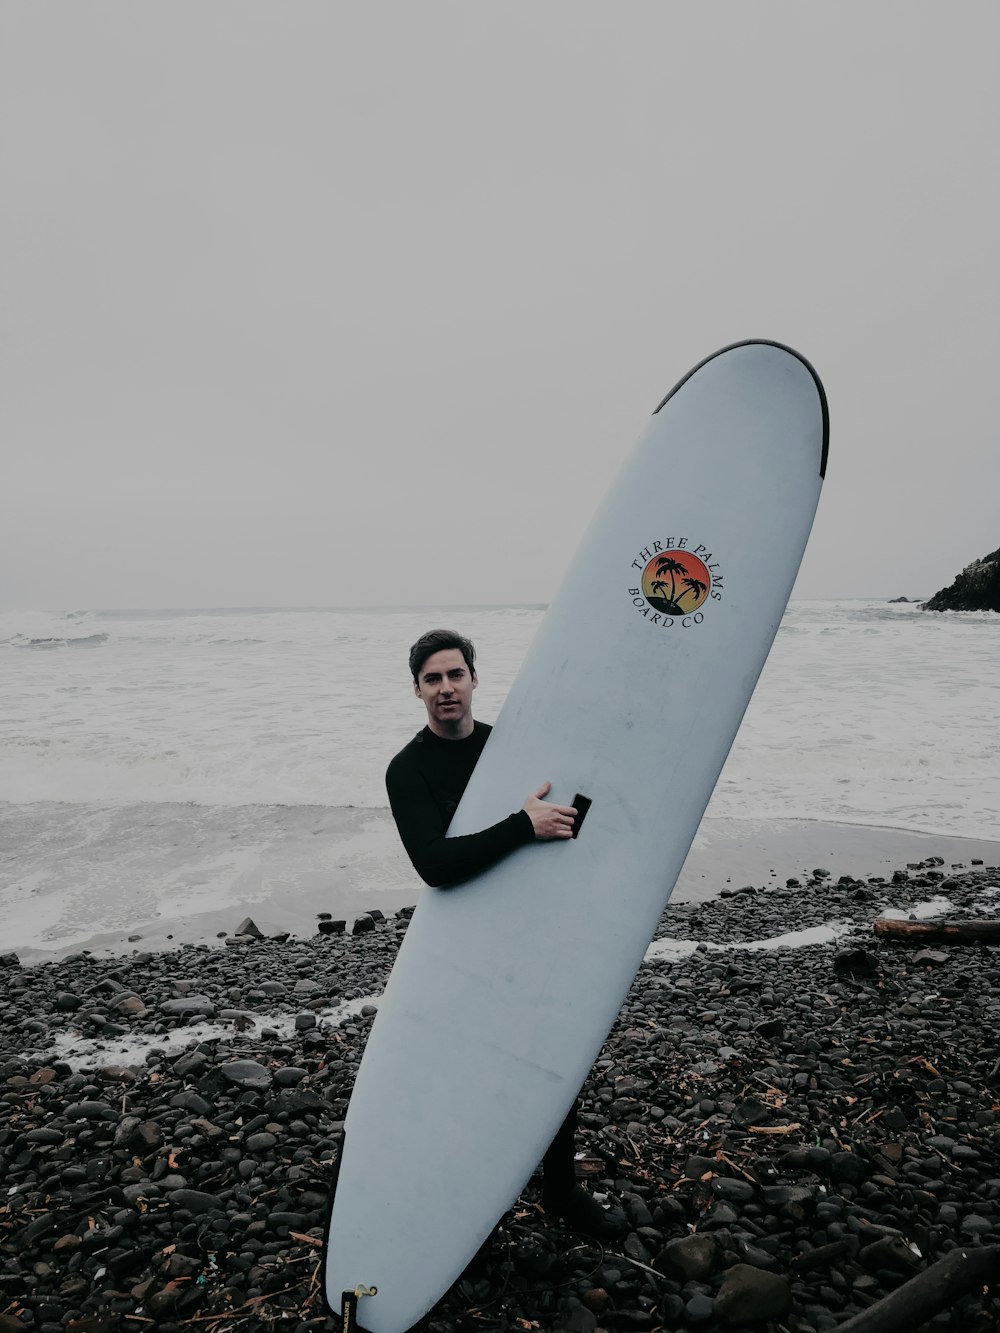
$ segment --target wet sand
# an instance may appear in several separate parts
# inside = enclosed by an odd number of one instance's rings
[[[760,887],[783,883],[789,878],[805,879],[817,868],[827,869],[835,880],[842,874],[869,876],[883,875],[938,855],[948,866],[971,863],[976,858],[991,866],[1000,863],[1000,842],[890,828],[802,819],[732,820],[704,819],[675,888],[672,901],[704,901],[716,898],[723,888],[752,884]]]
[[[314,935],[320,912],[349,921],[375,907],[387,915],[416,902],[423,887],[403,854],[388,810],[312,807],[295,812],[260,806],[256,823],[248,815],[246,828],[256,830],[258,844],[241,850],[240,868],[223,891],[199,891],[197,853],[218,863],[212,832],[198,825],[194,858],[182,824],[172,815],[169,830],[147,829],[146,837],[163,839],[162,881],[137,881],[135,891],[115,902],[114,925],[101,917],[102,903],[94,893],[58,903],[59,883],[51,873],[44,904],[30,894],[15,908],[6,905],[3,949],[14,949],[25,964],[85,949],[106,953],[169,949],[185,943],[217,943],[249,915],[264,934]],[[750,884],[765,887],[807,877],[817,867],[838,875],[890,875],[892,870],[939,855],[946,865],[1000,864],[1000,841],[810,820],[738,820],[705,818],[671,897],[677,903],[712,900],[726,889]],[[110,866],[115,847],[91,844],[64,851],[64,858],[99,855]],[[43,909],[49,924],[40,939],[38,909]]]

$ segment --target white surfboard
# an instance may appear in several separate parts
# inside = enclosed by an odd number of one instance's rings
[[[450,827],[450,836],[475,832],[504,818],[546,779],[553,783],[548,800],[570,805],[579,794],[592,802],[575,840],[530,844],[461,887],[424,890],[388,983],[351,1096],[326,1248],[326,1297],[338,1311],[343,1290],[377,1288],[358,1308],[358,1321],[373,1333],[404,1333],[442,1297],[514,1201],[573,1103],[626,996],[688,851],[780,622],[813,520],[826,462],[828,421],[824,391],[810,365],[786,347],[758,340],[727,348],[700,364],[664,399],[600,509],[537,633]]]

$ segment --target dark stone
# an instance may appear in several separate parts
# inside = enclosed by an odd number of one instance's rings
[[[801,1185],[779,1184],[763,1187],[762,1196],[765,1203],[769,1208],[783,1208],[789,1205],[803,1205],[814,1202],[814,1190],[808,1186]]]
[[[19,1234],[19,1239],[22,1249],[27,1250],[37,1239],[50,1233],[57,1228],[57,1217],[51,1213],[44,1213],[28,1224]]]
[[[725,1202],[715,1202],[703,1218],[700,1225],[705,1229],[712,1230],[727,1229],[737,1224],[739,1220],[739,1215],[734,1208]]]
[[[769,1041],[780,1040],[785,1036],[785,1025],[781,1019],[764,1019],[755,1026],[754,1031],[760,1036]]]
[[[667,1274],[674,1270],[680,1272],[686,1280],[702,1280],[712,1272],[720,1257],[720,1244],[717,1236],[698,1233],[670,1241],[654,1260],[653,1266],[662,1273]]]
[[[582,1304],[562,1314],[557,1322],[558,1333],[593,1333],[597,1328],[597,1313],[602,1312],[608,1308],[611,1299],[606,1290],[596,1288],[587,1290],[581,1297]]]
[[[273,1133],[265,1132],[259,1132],[246,1137],[245,1146],[251,1153],[258,1154],[265,1153],[276,1145],[278,1140]]]
[[[170,1278],[181,1278],[190,1277],[201,1268],[201,1260],[192,1256],[175,1252],[168,1256],[163,1272]]]
[[[61,1131],[48,1127],[40,1127],[27,1132],[24,1136],[25,1142],[40,1144],[52,1144],[61,1143],[65,1136]]]
[[[858,949],[843,950],[835,955],[833,966],[834,972],[839,975],[846,975],[854,977],[871,978],[877,975],[878,968],[876,959],[868,950]]]
[[[716,1303],[710,1296],[698,1293],[691,1297],[685,1307],[685,1313],[688,1320],[695,1325],[707,1323],[713,1316],[716,1311]]]
[[[744,1180],[718,1176],[712,1179],[710,1183],[712,1190],[716,1197],[731,1203],[743,1203],[751,1201],[755,1194],[753,1185]]]
[[[187,1089],[173,1096],[170,1100],[171,1106],[190,1111],[196,1115],[204,1117],[209,1116],[212,1110],[211,1104],[207,1100],[191,1089]]]
[[[846,1241],[838,1240],[798,1254],[792,1259],[792,1267],[798,1271],[807,1271],[829,1267],[836,1261],[843,1258],[849,1252],[849,1247]]]
[[[336,935],[343,934],[346,929],[346,920],[334,920],[326,919],[320,921],[318,927],[318,932],[322,935]]]
[[[747,1097],[736,1104],[732,1113],[732,1123],[739,1128],[747,1128],[765,1125],[772,1117],[772,1110],[754,1097]]]
[[[886,1269],[904,1274],[911,1274],[922,1266],[922,1261],[910,1248],[904,1236],[882,1236],[860,1250],[858,1257],[859,1262],[872,1271]]]
[[[293,1087],[306,1077],[307,1071],[303,1068],[295,1066],[286,1066],[276,1070],[273,1077],[276,1085],[280,1087]]]
[[[220,1071],[225,1078],[240,1088],[256,1090],[266,1090],[270,1088],[272,1077],[270,1071],[256,1061],[248,1060],[237,1060],[222,1065]],[[208,1114],[206,1110],[200,1114]]]
[[[187,1052],[182,1056],[171,1066],[172,1072],[182,1078],[201,1073],[209,1064],[208,1058],[203,1051],[196,1050]],[[225,1017],[228,1011],[223,1011],[221,1016]]]
[[[371,932],[375,930],[375,922],[370,914],[366,913],[360,915],[355,919],[351,934],[355,936]]]
[[[844,1151],[832,1154],[830,1161],[830,1172],[832,1180],[837,1183],[848,1184],[856,1187],[868,1179],[870,1172],[870,1167],[867,1161],[856,1153]]]
[[[188,1188],[179,1188],[171,1192],[170,1198],[172,1204],[197,1214],[209,1212],[222,1208],[222,1204],[218,1196],[206,1192]]]
[[[159,1125],[153,1121],[141,1121],[130,1134],[127,1141],[127,1146],[136,1150],[148,1152],[155,1150],[163,1144],[163,1135]]]
[[[731,1325],[738,1325],[780,1319],[788,1312],[791,1304],[791,1291],[787,1278],[739,1262],[727,1270],[715,1302],[715,1312]]]
[[[67,1120],[82,1119],[88,1120],[117,1119],[114,1110],[103,1102],[90,1100],[66,1106],[63,1114]]]

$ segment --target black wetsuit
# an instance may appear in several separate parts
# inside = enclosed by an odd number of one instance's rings
[[[418,874],[427,884],[440,887],[454,884],[482,872],[517,848],[535,840],[530,817],[523,809],[479,833],[447,839],[445,835],[492,728],[477,721],[468,738],[442,739],[425,726],[391,761],[385,777],[392,812],[405,849]],[[574,1151],[577,1116],[575,1103],[544,1157],[545,1195],[556,1196],[568,1193],[575,1185]]]
[[[403,845],[418,874],[427,884],[438,887],[456,883],[482,872],[515,849],[532,841],[535,836],[529,815],[522,809],[479,833],[448,839],[445,835],[492,728],[484,723],[474,722],[472,734],[462,739],[443,739],[425,726],[391,761],[385,778],[391,808]]]

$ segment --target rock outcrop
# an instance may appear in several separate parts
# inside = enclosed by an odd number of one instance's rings
[[[1000,612],[1000,548],[980,560],[974,561],[961,571],[950,586],[938,592],[923,605],[925,609],[940,611],[951,610]]]

